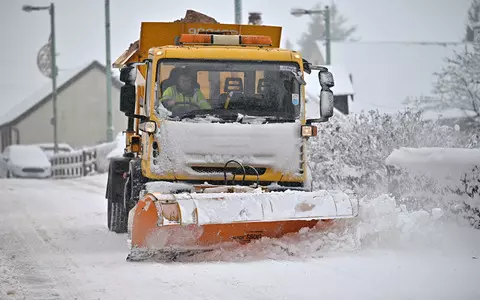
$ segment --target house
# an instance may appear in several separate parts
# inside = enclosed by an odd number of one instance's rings
[[[106,141],[107,122],[106,83],[106,68],[96,60],[79,69],[67,71],[59,71],[57,78],[57,108],[58,120],[57,125],[58,143],[66,143],[75,148],[94,145]],[[51,83],[49,83],[32,95],[20,101],[8,111],[0,116],[0,150],[2,151],[10,144],[53,143],[53,128],[52,124],[53,108]],[[115,135],[126,128],[126,119],[119,109],[120,88],[122,84],[117,79],[112,79],[112,115]]]
[[[355,87],[355,101],[351,103],[350,112],[358,112],[365,110],[378,110],[385,113],[392,113],[405,109],[404,101],[408,98],[431,95],[435,77],[434,73],[440,71],[445,64],[445,58],[453,56],[454,51],[460,51],[466,47],[462,44],[403,43],[391,42],[337,42],[333,41],[331,45],[331,65],[342,65],[352,76]],[[324,53],[324,45],[320,42],[316,45]]]
[[[438,111],[430,110],[424,110],[422,115],[422,119],[430,121],[435,121],[440,124],[452,127],[454,127],[456,124],[460,130],[465,131],[470,131],[474,130],[478,131],[480,121],[478,115],[472,111],[464,111],[459,109],[453,108]]]
[[[349,74],[344,66],[338,65],[325,65],[333,75],[335,84],[332,88],[334,95],[334,103],[335,111],[344,115],[348,115],[350,112],[350,104],[354,99],[355,92],[350,74]],[[310,105],[309,102],[319,102],[319,98],[321,87],[319,83],[318,74],[319,71],[312,70],[311,74],[305,74],[306,87],[307,115],[319,115],[319,110],[318,105],[314,104]]]

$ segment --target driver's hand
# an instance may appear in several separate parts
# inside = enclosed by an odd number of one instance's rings
[[[173,99],[169,99],[169,100],[162,101],[162,103],[164,106],[171,107],[175,105],[175,101]]]

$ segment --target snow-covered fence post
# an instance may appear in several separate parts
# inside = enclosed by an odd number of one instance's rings
[[[105,165],[108,160],[106,157],[110,151],[112,151],[116,146],[116,142],[112,143],[107,143],[88,148],[86,148],[72,152],[64,153],[59,153],[53,156],[50,160],[52,167],[53,178],[71,178],[87,176],[97,172],[103,173],[106,169]]]
[[[79,177],[83,175],[83,155],[81,151],[76,151],[74,152],[64,153],[60,153],[53,156],[50,160],[51,161],[53,177],[56,178],[60,178]]]

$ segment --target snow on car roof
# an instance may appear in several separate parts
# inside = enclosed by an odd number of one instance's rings
[[[47,157],[41,149],[41,148],[35,145],[11,145],[9,152],[9,157],[14,160],[22,161],[22,163],[32,165],[45,164],[49,162]]]

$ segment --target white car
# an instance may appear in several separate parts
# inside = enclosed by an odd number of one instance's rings
[[[6,148],[2,154],[0,162],[0,173],[8,178],[16,177],[35,178],[47,178],[52,176],[52,171],[51,164],[47,156],[39,146],[31,145],[11,145]]]
[[[37,146],[38,146],[42,149],[49,159],[54,155],[54,144],[52,143],[42,143],[40,144],[33,144]],[[58,152],[56,153],[64,153],[73,152],[74,150],[71,146],[65,143],[59,143],[58,146]]]

